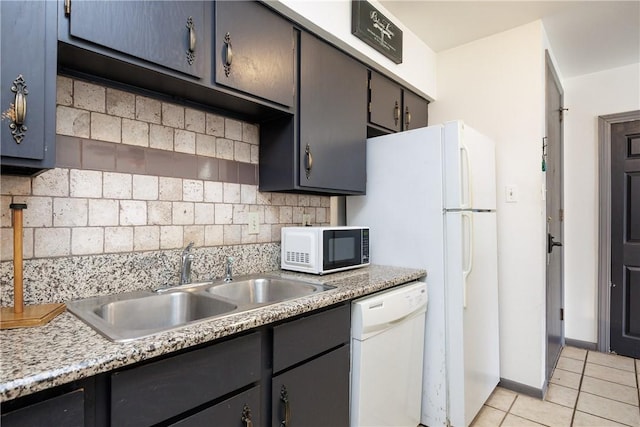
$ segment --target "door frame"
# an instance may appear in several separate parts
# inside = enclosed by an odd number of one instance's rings
[[[598,242],[598,324],[597,349],[601,352],[610,352],[610,317],[611,247],[611,137],[611,129],[612,125],[636,120],[640,120],[640,110],[600,116],[598,118],[599,171],[599,219]]]

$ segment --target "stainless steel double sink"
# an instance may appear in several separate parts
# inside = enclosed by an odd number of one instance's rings
[[[237,278],[230,282],[221,281],[196,283],[166,288],[155,291],[139,291],[72,301],[67,304],[68,310],[106,337],[117,342],[129,341],[200,322],[249,311],[254,309],[332,289],[330,285],[313,283],[295,279],[272,277],[264,275],[251,275]]]

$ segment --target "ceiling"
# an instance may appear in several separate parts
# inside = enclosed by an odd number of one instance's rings
[[[500,1],[461,1],[455,0],[441,1],[419,0],[380,0],[379,3],[436,52],[445,50],[540,19],[542,20],[554,55],[557,61],[556,65],[562,77],[567,78],[640,62],[640,0],[628,1],[530,1],[522,0]]]

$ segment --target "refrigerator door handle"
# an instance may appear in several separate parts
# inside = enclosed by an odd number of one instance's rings
[[[461,192],[461,209],[471,209],[472,202],[471,198],[472,194],[471,189],[471,167],[470,162],[469,151],[467,147],[461,141],[460,146],[460,154]]]
[[[463,280],[463,308],[467,308],[467,279],[473,268],[473,249],[474,245],[473,240],[473,219],[472,212],[461,212],[462,223],[463,231],[462,235],[463,239]],[[467,263],[464,263],[465,259]]]

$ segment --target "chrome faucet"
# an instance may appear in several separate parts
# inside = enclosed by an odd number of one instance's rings
[[[181,257],[181,266],[180,281],[180,285],[187,284],[191,283],[191,266],[194,256],[190,251],[195,243],[192,242],[191,241],[183,251]]]
[[[227,257],[226,262],[225,275],[224,282],[230,282],[233,280],[232,273],[232,265],[234,261],[234,257]]]

